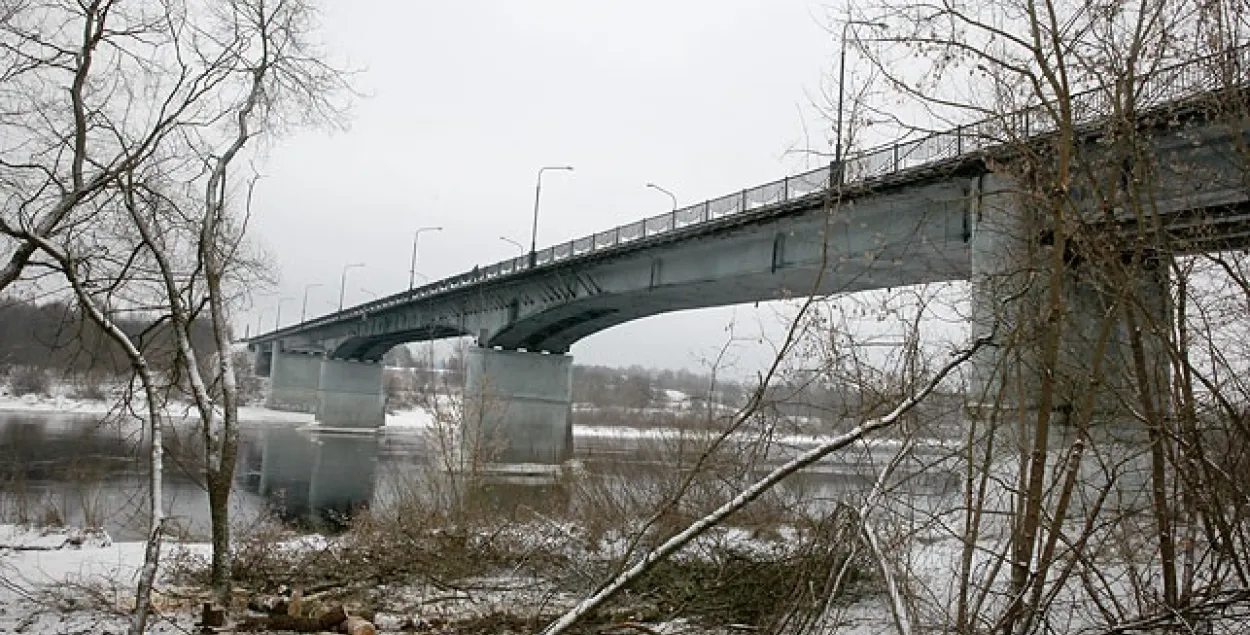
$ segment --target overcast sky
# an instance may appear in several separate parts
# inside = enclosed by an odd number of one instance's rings
[[[305,284],[323,284],[310,292],[309,316],[327,312],[336,306],[343,264],[365,263],[350,272],[345,301],[350,305],[407,288],[413,231],[422,226],[443,226],[443,232],[421,234],[419,272],[435,280],[518,254],[500,235],[528,245],[536,171],[541,166],[570,164],[576,171],[545,175],[539,227],[539,248],[669,210],[669,198],[643,185],[651,180],[675,192],[683,206],[770,181],[816,164],[796,148],[828,149],[831,127],[814,109],[839,49],[824,27],[827,3],[816,0],[634,0],[623,2],[572,0],[459,0],[452,2],[358,0],[325,3],[324,36],[331,50],[361,72],[356,83],[362,94],[347,132],[307,131],[280,141],[268,155],[256,200],[255,235],[280,267],[283,323],[297,321]],[[692,368],[725,340],[728,320],[736,317],[741,335],[775,322],[774,310],[747,306],[659,316],[612,329],[579,342],[571,351],[579,363]],[[266,297],[248,317],[251,329],[263,318],[266,331],[274,325],[276,297]]]

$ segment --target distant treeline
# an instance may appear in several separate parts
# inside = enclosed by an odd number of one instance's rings
[[[129,373],[129,363],[122,349],[97,326],[69,304],[57,301],[39,304],[0,297],[0,369],[33,368],[68,374],[124,375]],[[134,340],[139,342],[151,365],[162,371],[172,368],[175,350],[169,323],[137,312],[123,317],[114,317],[119,327]],[[211,351],[215,342],[207,323],[196,322],[191,329],[197,351]]]

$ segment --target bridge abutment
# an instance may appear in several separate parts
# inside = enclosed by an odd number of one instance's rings
[[[319,354],[290,353],[279,350],[271,353],[270,368],[270,390],[265,404],[270,409],[296,412],[313,413],[317,410],[322,358]]]
[[[467,453],[465,460],[475,463],[561,463],[572,456],[572,359],[570,355],[497,350],[475,347],[468,351],[465,393],[465,416],[461,431]]]
[[[326,357],[320,363],[316,414],[319,424],[330,427],[359,428],[379,428],[385,424],[385,399],[382,377],[383,365],[378,363],[333,359]]]
[[[968,399],[974,407],[1034,411],[1045,406],[1064,417],[1084,407],[1090,398],[1094,417],[1103,421],[1126,418],[1125,403],[1137,404],[1143,379],[1154,396],[1168,380],[1164,339],[1171,328],[1172,313],[1166,264],[1153,259],[1128,265],[1114,244],[1106,245],[1103,253],[1081,252],[1082,246],[1068,245],[1057,276],[1053,219],[1024,203],[1029,199],[1011,178],[992,174],[982,178],[973,215],[973,234],[970,243],[972,319],[973,337],[993,336],[993,345],[981,351],[974,361]],[[1134,332],[1146,370],[1143,378],[1134,359]]]

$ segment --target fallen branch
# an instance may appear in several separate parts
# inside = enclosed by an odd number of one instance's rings
[[[608,625],[602,628],[598,631],[603,635],[608,635],[617,633],[623,630],[630,630],[642,632],[645,635],[661,635],[660,631],[640,623],[629,621]]]
[[[679,550],[692,540],[721,522],[762,495],[791,474],[804,468],[833,452],[843,448],[870,433],[891,426],[930,394],[947,375],[970,358],[982,347],[989,343],[989,338],[982,338],[975,341],[971,347],[955,354],[954,358],[941,368],[919,392],[909,397],[884,416],[866,421],[851,430],[808,451],[775,469],[711,513],[695,522],[651,551],[637,563],[619,574],[599,591],[579,603],[542,631],[542,635],[558,635],[599,607],[657,564]]]

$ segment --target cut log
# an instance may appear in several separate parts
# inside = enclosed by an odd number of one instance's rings
[[[205,603],[202,605],[202,609],[200,626],[210,629],[223,627],[225,623],[225,612],[223,609],[216,607],[211,603]]]
[[[373,624],[367,620],[354,616],[350,616],[340,625],[340,631],[349,635],[376,635],[376,630]]]
[[[352,619],[347,617],[343,608],[338,606],[317,618],[279,614],[245,620],[238,625],[238,631],[291,631],[303,633],[316,633],[341,628],[345,621]],[[373,635],[374,631],[361,631],[361,635]]]
[[[301,615],[301,604],[303,593],[302,587],[296,587],[293,592],[287,609],[287,614],[290,616],[297,616]]]
[[[333,630],[349,618],[342,606],[337,606],[332,609],[320,617],[319,621],[323,630]]]

